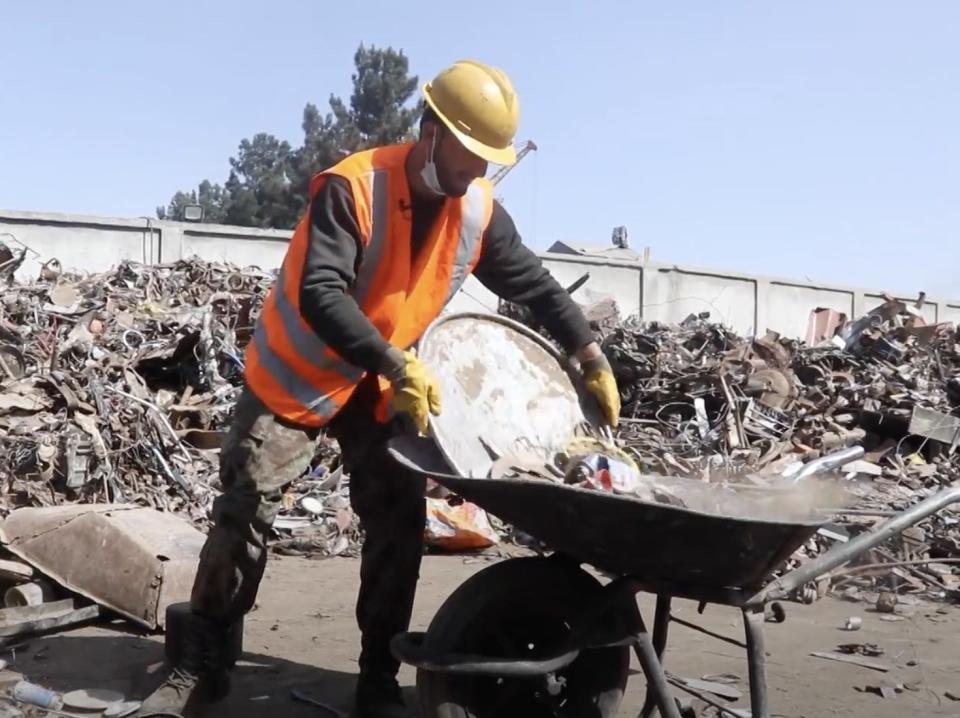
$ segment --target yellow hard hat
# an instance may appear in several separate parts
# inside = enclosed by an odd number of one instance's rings
[[[440,72],[434,79],[423,86],[424,99],[440,119],[469,151],[490,162],[501,165],[513,165],[516,161],[516,153],[512,144],[519,120],[519,102],[510,80],[503,71],[476,61],[461,60]]]

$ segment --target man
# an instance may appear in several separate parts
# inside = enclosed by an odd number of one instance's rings
[[[358,152],[312,179],[309,210],[299,223],[246,354],[245,384],[221,458],[220,475],[225,492],[214,504],[214,524],[203,550],[191,600],[192,611],[179,665],[144,705],[140,715],[177,715],[202,677],[223,675],[227,630],[253,606],[266,561],[266,539],[285,487],[308,468],[321,429],[338,439],[351,481],[351,502],[364,530],[357,615],[361,635],[360,674],[356,691],[356,715],[365,718],[407,717],[396,678],[399,665],[388,650],[391,636],[408,629],[422,554],[425,515],[424,482],[398,468],[386,456],[385,441],[408,426],[425,433],[429,415],[440,413],[440,386],[410,349],[471,272],[503,299],[527,305],[558,342],[580,361],[586,382],[613,425],[621,408],[614,378],[579,308],[521,241],[509,215],[493,198],[487,163],[510,164],[517,160],[512,144],[518,121],[518,101],[505,73],[477,62],[461,61],[446,69],[423,88],[427,105],[417,142]]]

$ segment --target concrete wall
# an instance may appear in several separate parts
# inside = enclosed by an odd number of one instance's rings
[[[105,271],[122,260],[134,260],[144,262],[155,262],[159,260],[161,229],[156,220],[107,218],[102,217],[0,210],[0,239],[16,253],[22,244],[31,249],[17,276],[35,278],[42,263],[52,258],[58,259],[64,269],[76,269],[92,271]]]
[[[256,230],[208,224],[164,223],[160,255],[162,263],[173,262],[186,257],[197,256],[209,261],[230,262],[242,267],[256,266],[267,271],[279,267],[282,262],[291,233],[286,231],[270,230]]]
[[[811,309],[828,306],[854,318],[883,302],[879,290],[813,284],[787,279],[700,268],[543,253],[544,264],[565,287],[589,272],[589,279],[574,295],[582,304],[610,297],[616,300],[624,316],[639,314],[650,321],[679,322],[690,314],[705,312],[741,334],[762,333],[769,328],[791,337],[804,337]],[[160,221],[148,218],[128,219],[0,210],[0,239],[15,251],[22,242],[32,250],[18,275],[27,280],[35,278],[42,263],[55,256],[67,271],[104,271],[125,258],[145,262],[173,262],[190,256],[270,270],[280,266],[291,232]],[[448,310],[495,310],[498,299],[471,276]],[[922,310],[927,321],[960,321],[960,302],[928,297]],[[913,301],[916,297],[900,296],[902,300]]]

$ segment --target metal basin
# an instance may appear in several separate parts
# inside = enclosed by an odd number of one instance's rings
[[[733,515],[723,515],[642,500],[628,495],[616,495],[552,482],[523,479],[466,478],[455,475],[434,441],[425,438],[399,437],[391,441],[389,449],[392,458],[410,470],[429,477],[445,487],[559,551],[602,570],[619,575],[633,575],[649,581],[666,581],[708,588],[756,588],[828,519],[811,516],[806,519],[775,520],[749,517],[749,507],[756,496],[743,496],[742,510]],[[701,491],[722,491],[721,487],[702,483]],[[729,505],[729,497],[718,497],[718,505]]]

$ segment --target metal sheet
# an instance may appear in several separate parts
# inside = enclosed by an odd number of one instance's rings
[[[914,406],[909,427],[909,433],[921,436],[952,445],[960,439],[960,420],[956,417],[935,410]]]
[[[152,630],[164,627],[167,605],[188,601],[205,535],[183,520],[171,514],[133,505],[105,504],[76,504],[63,506],[20,508],[10,513],[0,525],[0,539],[8,550],[61,585]]]
[[[577,373],[547,341],[521,324],[500,316],[478,313],[457,313],[443,316],[434,322],[421,339],[418,356],[437,374],[442,390],[442,413],[430,421],[431,435],[454,470],[462,476],[483,477],[488,475],[497,455],[504,455],[520,447],[546,457],[564,448],[574,436],[577,425],[585,421],[597,426],[600,418],[597,405],[583,390]]]

